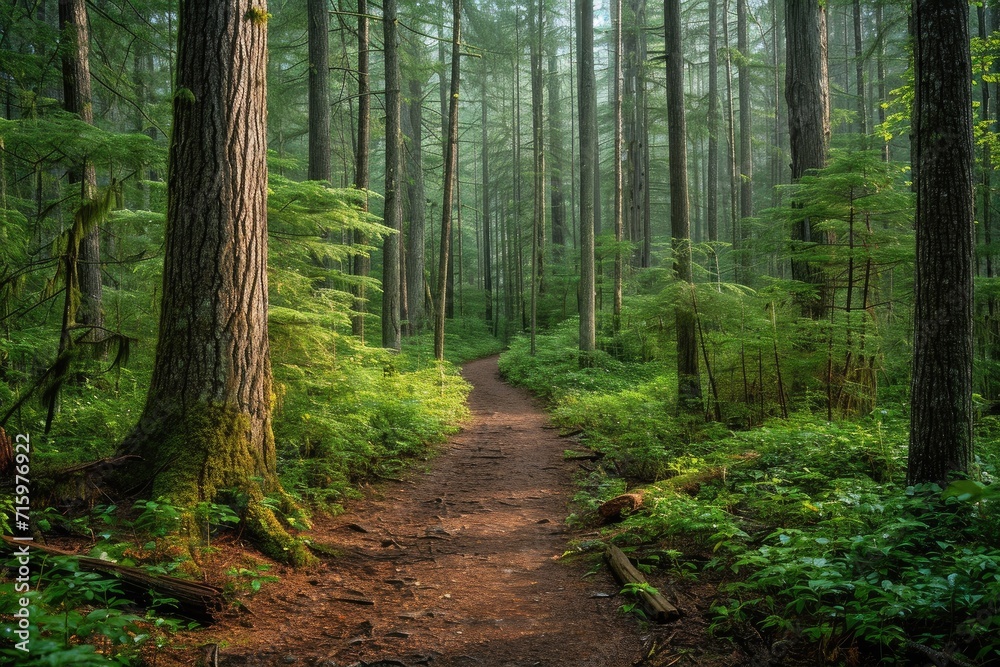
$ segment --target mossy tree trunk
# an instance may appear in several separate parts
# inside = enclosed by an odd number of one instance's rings
[[[92,83],[89,64],[90,38],[85,0],[59,0],[59,22],[61,34],[62,73],[65,111],[78,115],[82,121],[93,125]],[[102,283],[100,265],[100,229],[96,224],[80,241],[75,267],[68,269],[77,273],[77,283],[66,292],[70,302],[77,297],[71,293],[75,288],[79,293],[76,312],[72,312],[66,326],[71,327],[76,324],[94,328],[87,338],[96,341],[103,337]],[[87,159],[69,171],[69,183],[79,185],[82,202],[93,199],[97,193],[96,171],[93,162]],[[63,332],[61,350],[69,344],[69,330]]]
[[[260,0],[181,0],[179,11],[180,25],[173,130],[169,154],[167,219],[160,323],[154,368],[145,409],[134,431],[123,442],[120,454],[138,454],[142,461],[128,465],[117,478],[119,488],[148,497],[165,497],[183,507],[215,499],[223,489],[247,497],[247,532],[271,555],[293,561],[303,555],[261,501],[266,493],[280,493],[271,415],[274,401],[268,339],[266,104],[267,10]]]

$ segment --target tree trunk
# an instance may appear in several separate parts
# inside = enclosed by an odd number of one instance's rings
[[[308,179],[312,180],[330,182],[332,173],[331,164],[331,147],[329,79],[329,23],[328,0],[308,0],[307,8],[309,69],[308,74]]]
[[[809,170],[825,167],[830,133],[829,83],[827,64],[826,15],[824,6],[817,0],[786,0],[786,98],[788,109],[792,180],[797,181]],[[804,314],[815,319],[821,316],[825,308],[825,292],[820,268],[806,259],[792,259],[792,275],[794,279],[814,285],[819,298],[805,301],[801,304]],[[810,218],[805,217],[793,225],[792,240],[803,249],[822,242],[820,235],[814,232]]]
[[[624,237],[622,150],[623,143],[622,112],[623,77],[622,68],[623,51],[622,44],[622,0],[614,0],[614,51],[613,55],[614,67],[613,92],[613,214],[614,234],[616,243],[614,259],[613,292],[613,330],[618,331],[621,319],[623,292],[623,262],[622,245]]]
[[[695,321],[693,311],[685,302],[684,294],[694,289],[691,259],[690,225],[687,170],[686,121],[684,103],[684,65],[681,38],[681,23],[680,0],[665,0],[664,7],[667,78],[667,98],[670,188],[671,231],[675,273],[682,286],[680,299],[675,309],[677,344],[678,394],[678,407],[683,411],[696,411],[701,409],[701,398]]]
[[[369,28],[367,0],[358,0],[358,117],[357,140],[355,159],[355,187],[367,190],[370,184],[369,179],[370,111],[371,102],[369,78]],[[353,308],[355,313],[352,317],[352,333],[364,340],[364,314],[366,307],[366,291],[363,283],[359,283],[353,290],[355,298]],[[353,275],[363,278],[368,277],[370,270],[370,260],[368,256],[358,255],[353,258]],[[357,245],[366,245],[368,240],[362,232],[354,232],[353,242]],[[368,205],[366,197],[365,209],[367,212]]]
[[[120,476],[118,485],[152,498],[163,496],[184,507],[215,499],[225,489],[238,489],[248,497],[247,527],[268,554],[284,560],[305,561],[305,549],[292,541],[262,502],[265,492],[280,492],[271,414],[273,399],[268,337],[266,104],[267,8],[244,0],[209,2],[181,1],[174,121],[169,155],[168,204],[160,322],[157,349],[146,405],[138,424],[122,445],[120,454],[139,454],[143,459]]]
[[[544,113],[542,54],[543,16],[544,9],[543,0],[538,0],[538,6],[532,0],[530,12],[530,41],[529,45],[531,72],[533,150],[533,213],[531,246],[530,309],[530,351],[533,356],[535,352],[537,322],[537,304],[543,268],[542,263],[542,238],[546,216],[545,205],[545,164],[543,118]]]
[[[458,113],[460,74],[461,18],[461,0],[453,0],[453,16],[451,72],[447,134],[445,152],[444,191],[443,196],[437,295],[438,300],[434,336],[434,348],[435,358],[440,361],[444,359],[444,340],[446,312],[446,298],[449,276],[454,274],[450,269],[453,196],[457,170],[458,124]]]
[[[409,231],[406,241],[406,278],[407,292],[408,334],[414,335],[423,329],[425,317],[424,307],[425,255],[425,191],[422,158],[423,88],[421,81],[412,76],[408,82],[409,101],[407,105],[408,121],[405,125],[408,130],[406,173],[406,188],[409,212]]]
[[[493,271],[490,208],[490,195],[488,135],[487,90],[487,77],[488,73],[485,55],[482,61],[483,66],[481,82],[481,126],[482,148],[481,154],[482,164],[482,223],[483,245],[483,273],[485,305],[485,320],[495,336],[497,333],[494,319],[493,306],[493,284],[492,275]]]
[[[90,38],[85,0],[59,0],[59,23],[64,46],[60,49],[62,56],[64,107],[67,112],[78,115],[82,121],[93,125],[94,118],[93,113],[91,79],[89,62]],[[104,317],[102,307],[102,283],[100,263],[100,228],[95,226],[81,241],[75,267],[79,297],[78,307],[68,325],[76,323],[95,328],[88,336],[92,341],[103,338]],[[71,184],[81,184],[81,202],[93,199],[97,193],[96,171],[93,162],[86,158],[83,163],[70,170],[68,179]],[[72,300],[75,296],[67,291],[67,298]]]
[[[968,474],[973,464],[973,415],[972,404],[974,229],[972,102],[968,19],[969,5],[965,0],[913,0],[911,27],[914,40],[915,99],[912,119],[917,200],[913,362],[911,389],[911,426],[907,480],[909,484],[928,482],[944,483],[956,473]]]
[[[853,0],[854,53],[856,68],[856,90],[859,130],[862,135],[867,135],[868,129],[867,106],[865,92],[863,33],[862,24],[862,14],[860,0]]]
[[[878,38],[876,71],[878,91],[878,116],[880,124],[884,124],[886,120],[886,112],[883,103],[887,102],[887,94],[885,60],[885,37],[883,33],[883,20],[884,12],[882,3],[877,3],[875,9],[876,34]],[[887,141],[883,141],[882,148],[882,157],[884,162],[890,162],[890,149]]]
[[[593,0],[576,0],[579,43],[578,56],[578,95],[580,138],[580,227],[581,261],[579,296],[579,310],[580,320],[579,343],[582,365],[590,364],[590,355],[596,348],[595,249],[595,164],[597,133],[595,104],[594,47],[594,13]]]
[[[551,236],[552,258],[556,263],[561,262],[566,239],[567,215],[565,197],[563,190],[563,142],[560,77],[558,76],[557,59],[554,54],[550,54],[548,60],[549,167],[551,222],[552,227]]]
[[[738,90],[740,110],[739,114],[740,136],[740,219],[753,216],[753,185],[752,134],[750,74],[749,57],[749,44],[747,30],[747,11],[746,0],[737,0],[737,47],[740,53],[738,72],[739,79]],[[745,273],[749,265],[746,255],[746,232],[741,221],[740,226],[741,230],[740,237],[742,254],[741,259],[741,273]]]
[[[400,236],[402,232],[401,153],[401,127],[400,72],[398,48],[397,0],[385,0],[383,7],[384,62],[385,70],[386,154],[384,208],[384,224],[396,232],[387,236],[383,242],[382,319],[382,347],[397,350],[401,349],[400,292]]]
[[[707,123],[708,129],[708,140],[706,202],[706,223],[708,240],[713,243],[719,241],[718,228],[718,190],[719,154],[718,139],[719,121],[718,98],[718,39],[717,35],[718,13],[718,0],[709,0],[709,45],[708,64],[709,68],[708,115]],[[714,250],[716,278],[721,279],[718,273],[718,260]]]

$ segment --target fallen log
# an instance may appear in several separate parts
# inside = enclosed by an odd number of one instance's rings
[[[634,584],[649,585],[647,581],[641,572],[636,569],[626,555],[618,548],[612,545],[605,551],[605,558],[616,579],[621,585]],[[637,594],[643,604],[650,619],[658,623],[666,623],[677,619],[681,616],[679,610],[667,600],[663,595],[640,590]]]
[[[606,520],[612,521],[621,519],[622,513],[626,511],[630,513],[634,512],[642,506],[643,502],[643,493],[626,493],[615,497],[603,503],[598,509],[599,515]]]
[[[212,585],[165,575],[155,575],[137,567],[127,566],[38,544],[15,540],[9,536],[1,536],[4,542],[13,547],[22,547],[26,545],[32,549],[49,554],[73,558],[83,570],[101,572],[115,577],[122,583],[123,595],[138,603],[151,603],[150,589],[159,595],[175,599],[175,607],[169,614],[190,619],[206,625],[213,623],[216,616],[225,606],[222,589]]]

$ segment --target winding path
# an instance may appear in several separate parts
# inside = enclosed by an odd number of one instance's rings
[[[576,464],[562,460],[566,443],[547,424],[547,418],[527,393],[503,383],[498,377],[496,356],[466,364],[462,373],[474,387],[469,400],[472,418],[463,431],[451,439],[426,470],[380,488],[381,496],[354,503],[347,513],[315,528],[314,537],[340,553],[314,572],[281,572],[282,581],[252,600],[253,615],[219,632],[221,665],[417,666],[546,667],[625,667],[639,662],[643,643],[636,624],[616,612],[622,598],[608,597],[618,588],[604,570],[587,577],[583,562],[559,560],[571,535],[564,525]]]

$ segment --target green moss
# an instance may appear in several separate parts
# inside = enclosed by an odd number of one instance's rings
[[[272,15],[264,9],[256,7],[251,7],[247,12],[246,16],[253,24],[258,26],[265,25]]]
[[[210,403],[187,407],[186,414],[179,418],[163,418],[148,434],[142,450],[145,461],[130,477],[148,480],[151,485],[149,496],[168,498],[176,506],[192,510],[198,503],[214,501],[223,489],[237,489],[247,500],[245,520],[248,534],[263,553],[281,561],[299,565],[310,562],[310,557],[303,545],[288,534],[271,509],[262,503],[265,494],[275,492],[282,496],[282,504],[288,516],[295,516],[295,503],[282,490],[275,471],[275,444],[270,425],[263,425],[263,442],[258,447],[250,440],[253,431],[250,416],[229,405]],[[192,516],[183,522],[190,536],[198,536]]]

